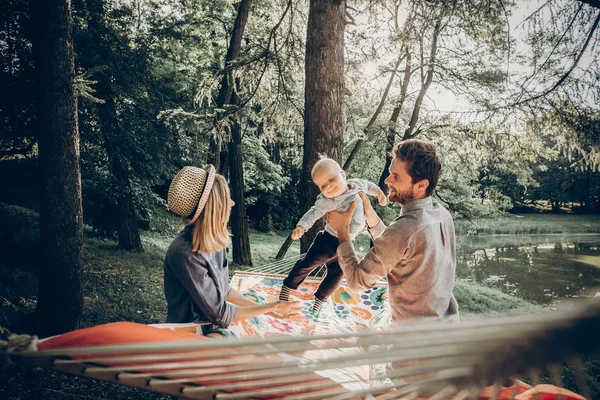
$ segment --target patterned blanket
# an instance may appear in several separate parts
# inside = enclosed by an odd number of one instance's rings
[[[388,325],[390,318],[389,308],[385,300],[387,295],[387,286],[382,284],[360,293],[352,291],[343,282],[323,307],[318,315],[314,315],[311,311],[314,293],[322,278],[308,277],[302,285],[296,290],[291,291],[291,299],[300,301],[304,303],[304,308],[300,315],[284,319],[280,319],[266,315],[253,318],[249,320],[233,324],[230,328],[238,337],[264,337],[284,335],[306,335],[353,332],[364,329],[374,329]],[[247,297],[261,303],[276,301],[285,275],[264,274],[245,272],[236,272],[231,281],[231,287]]]
[[[354,332],[364,329],[376,329],[389,323],[390,315],[386,300],[387,288],[384,284],[361,293],[353,292],[343,283],[323,306],[319,314],[315,316],[311,311],[314,295],[321,278],[308,277],[298,289],[291,291],[291,298],[305,303],[301,314],[293,317],[282,319],[264,315],[230,325],[229,329],[238,337],[266,337],[286,335],[322,335]],[[385,365],[355,365],[342,368],[337,368],[319,371],[315,373],[332,380],[351,390],[358,390],[386,384],[385,373]],[[231,287],[248,297],[260,303],[264,303],[277,300],[284,276],[280,275],[241,272],[236,272],[231,281]],[[305,360],[326,360],[331,357],[350,355],[365,351],[365,349],[344,347],[337,349],[327,349],[306,351],[302,354],[287,355],[290,357],[298,357]]]

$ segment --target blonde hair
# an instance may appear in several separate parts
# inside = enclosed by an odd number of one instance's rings
[[[229,246],[231,233],[227,230],[227,224],[229,220],[231,210],[230,201],[230,191],[227,183],[224,177],[220,174],[216,174],[213,186],[203,210],[199,217],[194,224],[191,239],[193,252],[212,252],[219,251]]]
[[[314,176],[323,170],[327,169],[328,170],[337,172],[342,170],[342,169],[338,162],[330,158],[320,154],[320,159],[315,163],[311,171],[311,177],[314,178]]]

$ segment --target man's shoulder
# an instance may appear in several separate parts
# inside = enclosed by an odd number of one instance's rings
[[[421,223],[419,216],[413,213],[405,214],[398,217],[391,223],[386,228],[394,231],[410,233],[414,231]]]
[[[434,223],[442,223],[445,221],[452,221],[452,216],[448,210],[439,203],[435,202],[429,207],[415,209],[401,215],[390,225],[395,230],[410,235],[415,234],[421,230],[421,228],[428,226]]]
[[[452,219],[452,216],[449,210],[440,203],[436,201],[433,201],[432,205],[433,209],[437,211],[442,217],[444,219]]]

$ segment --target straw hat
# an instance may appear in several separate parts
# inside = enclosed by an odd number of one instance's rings
[[[200,168],[188,166],[181,169],[173,179],[169,188],[168,197],[168,206],[169,210],[182,217],[185,224],[190,225],[196,221],[201,213],[206,203],[214,182],[215,174],[215,170],[214,166],[209,164],[204,169]]]

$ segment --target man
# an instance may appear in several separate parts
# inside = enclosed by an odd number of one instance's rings
[[[411,139],[397,143],[392,152],[393,159],[389,171],[391,175],[384,181],[389,188],[388,201],[402,204],[401,214],[387,228],[374,211],[366,197],[362,196],[365,214],[374,245],[362,260],[358,260],[349,235],[349,225],[354,206],[347,213],[333,212],[328,214],[329,224],[337,230],[340,244],[337,250],[339,264],[343,271],[349,287],[356,290],[365,290],[374,286],[383,276],[388,278],[388,298],[394,321],[431,317],[458,320],[458,305],[452,293],[456,264],[454,224],[450,213],[438,203],[433,201],[431,196],[438,182],[441,169],[441,164],[433,144],[419,140]]]

